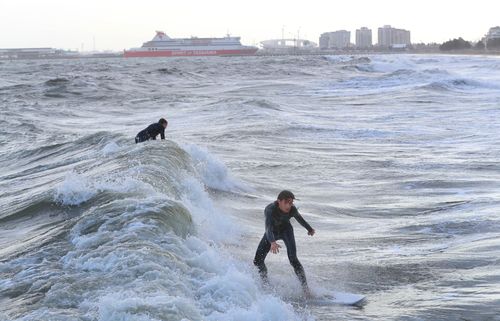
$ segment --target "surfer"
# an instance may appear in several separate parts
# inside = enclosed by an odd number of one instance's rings
[[[157,122],[159,123],[154,123],[150,125],[146,128],[138,133],[135,138],[135,142],[137,143],[146,141],[152,139],[152,140],[156,140],[156,136],[160,135],[162,140],[166,139],[165,138],[165,130],[168,125],[168,121],[166,119],[162,118]]]
[[[293,268],[301,284],[306,296],[310,296],[310,292],[303,267],[299,261],[296,254],[296,247],[293,228],[289,220],[293,217],[308,231],[308,235],[313,236],[315,231],[304,219],[293,204],[295,197],[291,191],[283,190],[278,195],[277,200],[267,206],[264,211],[265,217],[265,233],[260,242],[256,251],[255,257],[253,262],[257,267],[264,284],[268,284],[267,269],[264,261],[269,251],[275,254],[279,253],[280,245],[275,242],[278,240],[283,240],[286,246],[289,261]]]

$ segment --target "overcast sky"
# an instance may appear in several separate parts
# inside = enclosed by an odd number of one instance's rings
[[[372,29],[375,43],[377,39],[377,28],[385,25],[410,30],[412,42],[442,42],[453,38],[462,37],[467,40],[477,41],[492,27],[500,25],[500,0],[477,0],[473,1],[443,0],[386,0],[372,1],[366,0],[326,1],[310,0],[306,1],[258,0],[245,1],[231,0],[141,0],[0,0],[0,48],[35,47],[50,47],[72,49],[92,50],[94,46],[98,50],[121,50],[139,46],[153,37],[156,30],[162,30],[172,37],[220,37],[228,33],[235,36],[241,36],[243,44],[251,45],[267,39],[281,38],[283,28],[285,38],[301,37],[317,42],[321,33],[343,29],[351,31],[351,41],[354,42],[355,30],[363,26]]]

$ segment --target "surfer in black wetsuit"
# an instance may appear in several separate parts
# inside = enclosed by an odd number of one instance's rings
[[[253,263],[257,266],[264,283],[268,284],[267,273],[267,269],[264,261],[269,251],[275,254],[279,252],[280,245],[276,243],[276,240],[283,240],[286,246],[289,260],[303,288],[305,295],[310,296],[310,292],[308,286],[304,270],[296,255],[296,247],[293,228],[289,220],[293,217],[305,228],[308,230],[308,234],[312,236],[315,234],[315,230],[305,221],[293,204],[295,198],[293,193],[284,189],[278,196],[277,200],[266,207],[264,212],[265,216],[265,233],[258,246]]]
[[[156,135],[160,135],[162,140],[166,139],[165,138],[165,130],[168,125],[168,121],[163,118],[161,118],[158,123],[154,123],[150,125],[145,129],[141,131],[136,135],[135,140],[136,143],[143,142],[152,139],[152,140],[156,140]]]

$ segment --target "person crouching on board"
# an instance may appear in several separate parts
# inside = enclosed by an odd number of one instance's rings
[[[135,138],[135,143],[138,143],[146,141],[151,139],[152,140],[156,140],[156,136],[160,135],[162,140],[166,139],[165,138],[165,129],[166,129],[168,125],[168,121],[166,119],[162,118],[157,122],[159,123],[154,123],[150,125],[146,128],[138,133]]]
[[[304,219],[293,204],[295,197],[293,193],[287,190],[283,190],[279,194],[276,201],[266,206],[264,211],[265,217],[265,233],[258,246],[253,263],[258,269],[264,284],[268,284],[267,269],[264,261],[269,251],[275,254],[279,253],[279,248],[282,247],[275,242],[278,240],[283,240],[286,246],[289,261],[293,268],[302,286],[305,296],[311,296],[303,267],[299,261],[296,254],[296,247],[293,228],[289,220],[293,217],[308,231],[308,235],[313,236],[315,231]]]

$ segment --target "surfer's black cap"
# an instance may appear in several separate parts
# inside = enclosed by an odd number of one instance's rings
[[[278,196],[278,200],[291,199],[296,199],[294,195],[291,191],[287,190],[284,190],[280,192]]]
[[[166,119],[162,118],[159,120],[160,125],[161,124],[168,124],[168,121]]]

